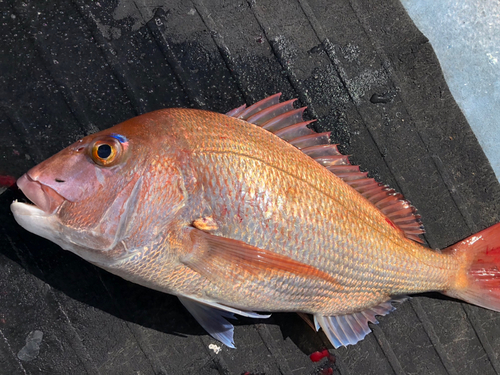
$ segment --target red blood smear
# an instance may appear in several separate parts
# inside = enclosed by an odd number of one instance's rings
[[[395,229],[397,229],[395,225],[390,219],[387,218],[385,219],[388,224]]]
[[[333,375],[333,371],[334,372],[332,368],[330,366],[329,368],[323,369],[320,374],[323,375]]]
[[[330,357],[330,354],[326,348],[325,350],[321,351],[322,352],[317,351],[311,354],[310,357],[311,361],[316,362],[317,362],[326,357]]]
[[[14,185],[16,183],[16,179],[14,177],[6,175],[0,175],[0,186],[6,187],[10,187]]]

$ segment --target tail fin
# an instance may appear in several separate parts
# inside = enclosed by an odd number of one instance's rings
[[[464,274],[458,276],[456,288],[445,292],[446,295],[463,300],[470,303],[496,311],[500,311],[500,222],[444,250],[443,253],[454,254],[464,258]]]

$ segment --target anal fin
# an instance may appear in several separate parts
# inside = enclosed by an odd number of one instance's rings
[[[405,297],[400,297],[380,304],[363,311],[351,314],[334,316],[323,316],[316,314],[314,316],[314,323],[317,331],[321,327],[332,344],[336,348],[349,345],[353,345],[362,340],[371,332],[367,322],[378,324],[376,315],[384,316],[396,309],[391,302],[401,302],[405,300]]]

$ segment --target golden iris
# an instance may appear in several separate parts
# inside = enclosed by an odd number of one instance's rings
[[[122,153],[122,148],[121,144],[118,140],[113,137],[106,137],[95,141],[92,146],[90,155],[93,161],[97,164],[101,166],[111,166],[115,164],[119,160]]]

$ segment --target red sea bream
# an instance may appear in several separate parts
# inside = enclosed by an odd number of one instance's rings
[[[398,194],[366,176],[329,142],[329,133],[315,133],[302,118],[304,108],[294,109],[292,101],[280,103],[277,94],[247,108],[242,106],[225,115],[193,109],[166,109],[144,114],[82,139],[30,170],[18,180],[18,186],[34,204],[13,202],[11,208],[17,222],[27,230],[50,240],[94,264],[135,283],[177,296],[209,334],[233,348],[233,327],[226,319],[238,314],[250,317],[268,317],[255,312],[289,311],[313,315],[316,329],[322,328],[335,347],[356,343],[371,332],[367,322],[376,322],[375,315],[384,315],[393,310],[391,300],[410,293],[438,291],[493,310],[500,310],[500,225],[495,225],[441,252],[433,251],[421,244],[422,226],[414,208]]]

